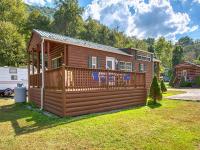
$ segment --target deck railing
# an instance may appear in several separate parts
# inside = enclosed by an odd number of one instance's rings
[[[39,74],[30,75],[30,81],[29,82],[30,86],[35,87],[41,87],[42,75],[41,73]]]
[[[135,88],[141,87],[145,87],[146,85],[145,73],[128,72],[111,70],[97,69],[80,68],[76,67],[62,66],[62,67],[55,69],[45,71],[45,88],[48,89],[62,90],[63,89],[70,91],[84,91],[97,90],[114,89]],[[37,74],[35,75],[30,75],[30,86],[36,86],[40,87],[41,85],[41,74]]]

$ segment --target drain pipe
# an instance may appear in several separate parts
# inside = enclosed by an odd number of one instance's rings
[[[42,37],[41,46],[41,53],[42,57],[41,55],[42,59],[42,79],[41,94],[41,106],[40,110],[43,110],[44,96],[44,82],[45,72],[45,68],[44,64],[45,66],[44,61],[44,40]]]

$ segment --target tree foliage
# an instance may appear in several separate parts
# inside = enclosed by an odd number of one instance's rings
[[[25,51],[24,53],[25,47],[25,42],[24,37],[23,39],[21,35],[17,30],[17,26],[9,22],[0,21],[0,59],[0,66],[19,66],[19,65],[24,63],[25,61]]]
[[[172,52],[173,46],[171,42],[166,40],[164,37],[160,37],[155,43],[155,56],[161,61],[163,66],[167,68],[171,68],[172,60]]]
[[[24,29],[27,18],[26,6],[24,4],[22,0],[1,0],[0,3],[0,21],[9,22],[10,22],[17,26],[16,30],[21,32],[19,33],[24,33]]]
[[[163,80],[162,79],[160,85],[162,93],[167,92],[167,89],[165,84]]]
[[[150,89],[150,92],[149,97],[154,101],[152,102],[157,103],[157,100],[162,100],[162,94],[160,86],[158,82],[158,80],[156,76],[154,76]]]
[[[173,50],[172,55],[172,65],[173,67],[178,64],[182,62],[181,61],[183,60],[183,48],[181,46],[177,45],[176,45]]]
[[[62,34],[67,35],[73,37],[79,37],[80,31],[81,33],[81,29],[83,26],[83,20],[81,16],[83,11],[83,10],[78,4],[78,0],[62,0],[64,1],[60,1],[60,8],[56,11],[54,15],[53,28],[56,32]]]
[[[26,26],[25,27],[29,35],[30,35],[30,32],[34,29],[39,29],[49,31],[50,29],[50,24],[51,22],[49,18],[44,15],[43,15],[37,10],[33,10],[29,15],[28,19],[26,23]]]

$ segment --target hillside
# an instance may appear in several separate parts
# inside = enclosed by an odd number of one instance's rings
[[[38,6],[28,5],[26,4],[28,11],[30,12],[34,10],[36,10],[40,11],[40,13],[50,18],[51,18],[52,21],[53,17],[53,16],[56,10],[56,9],[48,7],[42,7]]]
[[[198,41],[197,43],[193,43],[189,45],[183,46],[183,48],[185,59],[184,57],[185,60],[194,62],[195,60],[199,58],[200,54],[200,44]]]

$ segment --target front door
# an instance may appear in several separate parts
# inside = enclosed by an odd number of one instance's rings
[[[111,70],[115,70],[115,58],[111,57],[106,57],[106,69]],[[107,78],[108,82],[108,83],[110,86],[114,86],[115,84],[115,74],[111,72],[110,71]]]
[[[113,70],[115,70],[115,58],[111,57],[106,57],[106,69]]]
[[[185,81],[187,81],[187,70],[183,70],[182,73],[183,78],[184,76]]]

